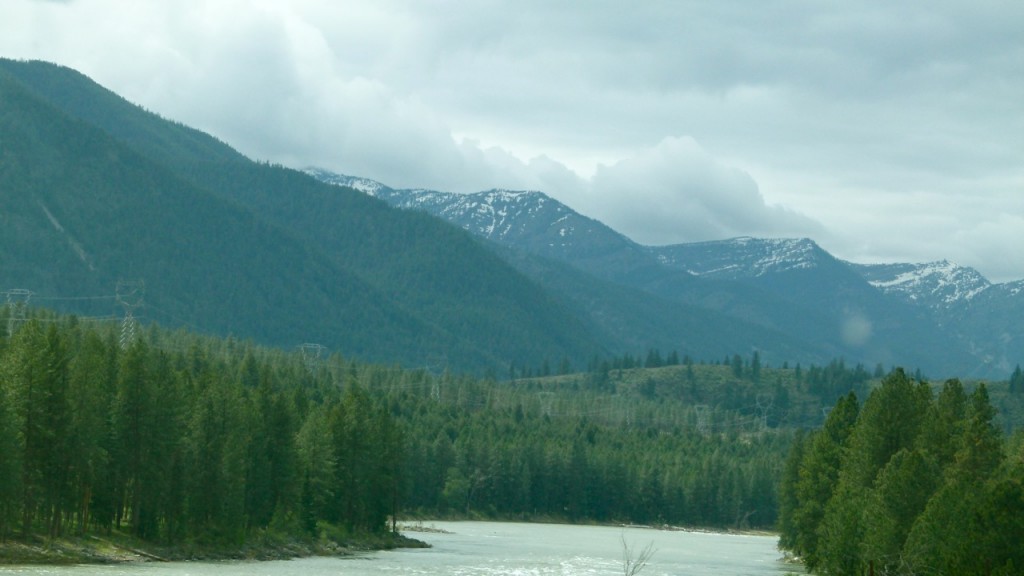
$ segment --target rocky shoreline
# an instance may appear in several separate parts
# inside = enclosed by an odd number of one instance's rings
[[[37,564],[65,565],[70,564],[110,564],[136,562],[237,560],[277,560],[316,556],[345,556],[361,552],[402,548],[421,548],[430,546],[421,541],[398,534],[358,536],[343,541],[258,537],[238,546],[217,546],[192,542],[172,546],[148,543],[124,535],[114,534],[108,537],[98,536],[74,536],[55,539],[36,538],[29,541],[11,540],[0,542],[0,565]]]

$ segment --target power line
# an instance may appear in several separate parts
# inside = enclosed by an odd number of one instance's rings
[[[103,300],[111,300],[116,299],[116,295],[105,295],[101,296],[76,296],[72,297],[50,296],[35,296],[35,300],[46,301],[80,301]]]

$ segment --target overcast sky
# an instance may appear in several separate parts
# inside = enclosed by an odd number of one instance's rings
[[[206,0],[0,0],[0,56],[53,61],[74,68],[149,110],[211,133],[253,158],[299,167],[315,165],[391,185],[468,192],[498,187],[542,190],[585,215],[596,217],[643,244],[664,244],[744,236],[810,237],[841,258],[862,262],[950,260],[975,267],[995,282],[1024,278],[1024,4],[1021,0],[901,2],[883,1],[574,1]]]

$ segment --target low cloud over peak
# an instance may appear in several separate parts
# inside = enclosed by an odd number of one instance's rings
[[[755,181],[750,175],[711,156],[692,138],[668,137],[655,146],[609,166],[600,166],[590,182],[590,202],[603,220],[622,230],[628,230],[635,240],[648,244],[664,244],[724,238],[743,235],[762,236],[821,236],[822,226],[805,216],[766,203]]]

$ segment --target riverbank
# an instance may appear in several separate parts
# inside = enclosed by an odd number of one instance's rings
[[[778,537],[778,531],[767,528],[740,528],[716,526],[682,526],[663,523],[649,524],[639,524],[626,522],[583,520],[574,521],[562,516],[547,516],[543,515],[529,516],[493,516],[472,513],[466,514],[428,515],[406,514],[407,520],[398,525],[402,532],[430,531],[430,529],[424,529],[424,522],[434,523],[439,522],[491,522],[578,526],[605,526],[696,533],[763,536],[771,536]]]
[[[108,536],[71,536],[54,539],[34,538],[30,541],[10,540],[0,543],[0,565],[29,564],[111,564],[131,562],[219,560],[276,560],[318,556],[346,556],[361,552],[407,548],[422,548],[430,546],[421,541],[398,534],[362,535],[336,540],[324,538],[307,540],[265,535],[250,538],[245,544],[235,546],[215,545],[193,542],[171,545],[161,545],[143,541],[121,533],[114,533]]]

